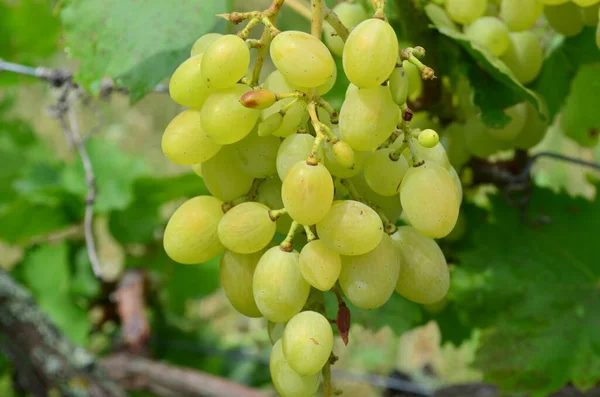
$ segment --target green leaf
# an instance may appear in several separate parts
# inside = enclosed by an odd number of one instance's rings
[[[1,208],[0,209],[0,238],[9,243],[22,243],[35,236],[42,235],[64,227],[71,223],[67,213],[54,207],[29,202],[26,198],[20,198]]]
[[[566,135],[573,139],[580,145],[586,147],[594,147],[598,142],[598,136],[600,133],[600,113],[598,110],[598,96],[600,92],[600,64],[588,64],[581,67],[572,82],[570,94],[566,99],[566,104],[561,119],[561,126]]]
[[[100,293],[101,287],[99,279],[95,277],[88,255],[87,249],[81,248],[75,256],[74,261],[75,266],[71,284],[71,293],[77,296],[81,296],[87,298],[94,298]]]
[[[565,195],[555,195],[548,190],[536,189],[529,204],[528,217],[533,220],[541,219],[545,221],[534,225],[523,224],[518,210],[510,206],[498,197],[493,198],[493,212],[489,214],[472,207],[466,207],[468,234],[462,251],[458,253],[460,267],[453,273],[451,295],[472,327],[487,327],[477,359],[478,365],[484,370],[487,381],[500,385],[512,394],[527,393],[534,397],[546,396],[571,381],[578,387],[590,389],[600,378],[600,252],[596,233],[600,222],[600,198],[593,203],[582,200],[574,200]]]

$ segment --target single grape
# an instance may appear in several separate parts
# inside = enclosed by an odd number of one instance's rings
[[[535,24],[541,15],[544,7],[540,0],[501,0],[500,5],[500,16],[511,31],[523,31],[531,29]]]
[[[250,189],[253,182],[253,178],[242,170],[237,162],[235,148],[231,146],[226,146],[218,153],[213,157],[204,163],[202,167],[202,173],[205,184],[211,194],[223,201],[230,201],[240,197],[247,193]]]
[[[431,148],[425,147],[419,144],[414,144],[412,149],[416,152],[419,159],[427,161],[434,162],[446,168],[449,168],[450,164],[446,151],[442,144],[438,142],[436,145]],[[412,159],[410,155],[410,150],[406,150],[402,153],[406,157],[410,164],[412,164]],[[402,143],[397,140],[392,147],[393,148]]]
[[[276,226],[275,221],[271,218],[269,213],[270,209],[263,204],[255,202],[246,202],[237,205],[228,211],[221,220],[218,227],[218,235],[221,242],[226,248],[236,253],[243,254],[248,254],[260,251],[267,246],[275,234],[276,230]]]
[[[499,56],[503,55],[508,48],[509,42],[509,31],[505,23],[496,17],[485,16],[475,20],[474,22],[464,27],[464,33],[470,40],[481,45],[491,51],[494,55]]]
[[[203,55],[197,55],[186,60],[175,70],[169,82],[169,93],[172,99],[177,103],[181,105],[197,109],[201,108],[212,91],[207,85],[204,80],[201,66]]]
[[[264,89],[256,89],[246,92],[240,99],[240,103],[245,107],[253,109],[259,109],[263,110],[271,106],[275,103],[277,98],[276,94],[271,91]]]
[[[192,57],[198,55],[203,54],[210,45],[215,41],[224,35],[217,33],[209,33],[202,36],[194,43],[192,47],[190,56]]]
[[[420,234],[411,226],[402,226],[391,236],[392,242],[398,247],[402,257],[402,264],[396,288],[396,292],[408,299],[421,304],[430,304],[440,301],[448,292],[450,281],[449,270],[443,253],[435,241]]]
[[[332,151],[334,158],[339,165],[346,168],[354,168],[355,164],[355,154],[353,150],[350,145],[343,141],[339,141],[332,145]]]
[[[298,374],[290,367],[283,354],[282,343],[281,339],[275,343],[271,352],[269,363],[270,374],[274,385],[277,391],[281,397],[313,397],[317,391],[319,386],[319,379],[320,374],[316,374],[309,376],[302,376]]]
[[[402,211],[399,195],[389,196],[383,196],[374,192],[367,183],[364,177],[364,172],[361,172],[351,179],[351,181],[357,192],[369,202],[379,207],[390,221],[393,223],[398,219]]]
[[[405,213],[412,226],[425,236],[432,238],[441,238],[450,233],[456,223],[460,205],[452,176],[447,169],[435,163],[426,161],[423,165],[409,169],[402,182],[400,193],[401,202]]]
[[[509,144],[508,142],[497,140],[490,135],[487,128],[481,121],[479,115],[473,115],[466,123],[464,129],[464,134],[465,144],[468,151],[475,156],[481,158],[485,158],[501,150],[506,149]]]
[[[273,135],[284,138],[296,133],[301,124],[306,113],[306,109],[307,105],[305,101],[298,101],[289,108],[283,116],[282,122],[280,126],[277,130],[273,132]]]
[[[580,7],[573,2],[569,2],[559,5],[549,5],[544,8],[544,13],[552,29],[561,34],[568,37],[578,35],[584,29],[583,16]]]
[[[409,167],[407,161],[403,156],[399,156],[397,159],[393,158],[394,149],[388,148],[377,150],[370,156],[365,165],[364,170],[364,178],[371,189],[376,193],[385,196],[390,196],[398,194],[402,180]]]
[[[574,4],[578,5],[580,7],[590,7],[595,5],[599,3],[600,0],[572,0]]]
[[[251,90],[251,88],[242,84],[237,84],[231,87],[215,92],[207,98],[201,111],[201,123],[204,130],[218,143],[225,145],[231,144],[241,140],[251,132],[260,116],[260,110],[246,108],[240,104],[239,99],[243,94]]]
[[[263,137],[259,137],[257,131],[253,131],[240,141],[234,144],[236,151],[238,163],[241,168],[249,175],[255,178],[264,178],[276,172],[276,159],[281,140],[277,137],[271,135]]]
[[[457,195],[459,206],[461,202],[462,204],[463,194],[463,190],[462,183],[458,174],[458,173],[455,168],[451,166],[449,170],[450,174],[452,177]]]
[[[166,253],[174,261],[185,264],[195,264],[207,261],[223,251],[224,247],[219,240],[217,234],[218,225],[223,215],[222,202],[212,196],[199,196],[191,199],[182,204],[172,215],[165,229],[163,242]]]
[[[168,125],[163,135],[161,144],[163,152],[168,159],[173,162],[182,165],[192,165],[206,161],[215,155],[221,150],[222,146],[214,141],[202,128],[200,122],[200,111],[190,109],[182,112],[175,117]]]
[[[300,270],[305,280],[312,286],[322,291],[327,291],[331,289],[337,280],[341,269],[341,258],[338,252],[331,249],[321,240],[314,240],[305,245],[300,252],[299,262]]]
[[[435,131],[431,129],[425,129],[419,134],[418,139],[419,143],[424,147],[430,149],[435,147],[439,142],[440,141],[439,136],[436,131]]]
[[[283,119],[283,115],[280,113],[273,113],[266,118],[261,122],[259,123],[257,132],[260,137],[265,137],[271,135],[275,132],[281,127]]]
[[[236,310],[247,317],[263,317],[255,303],[252,288],[254,271],[259,260],[263,253],[262,251],[251,254],[239,254],[226,249],[221,258],[220,265],[220,283],[229,301]]]
[[[204,78],[208,86],[215,89],[224,89],[235,85],[246,73],[249,66],[250,58],[250,54],[249,49],[244,40],[238,36],[233,34],[221,36],[206,48],[202,61],[202,69]]]
[[[292,318],[287,324],[281,339],[284,356],[288,364],[294,371],[300,375],[307,376],[318,374],[329,359],[333,348],[333,331],[328,319],[319,313],[312,311],[303,311]]]
[[[365,204],[352,200],[341,200],[333,203],[330,210],[326,215],[317,225],[317,232],[320,238],[327,246],[343,255],[359,255],[364,254],[372,250],[380,243],[383,234],[383,225],[380,217],[375,211]]]
[[[415,65],[405,60],[402,62],[402,66],[406,72],[407,77],[408,81],[408,98],[412,101],[418,99],[421,95],[423,91],[423,81],[421,77],[421,73]]]
[[[387,80],[395,67],[399,52],[398,39],[392,27],[385,21],[374,18],[363,21],[352,30],[345,44],[343,52],[343,67],[347,77],[356,86],[362,88],[373,88]]]
[[[542,118],[542,117],[534,105],[527,101],[528,102],[524,102],[526,107],[526,118],[522,132],[516,138],[512,143],[515,147],[523,149],[530,149],[539,143],[543,138],[548,128],[548,121]],[[542,108],[547,109],[545,102],[541,99],[538,99],[542,101]]]
[[[405,104],[408,96],[409,86],[409,79],[408,75],[406,71],[403,67],[396,67],[390,76],[389,81],[389,88],[393,99],[395,103],[399,106]]]
[[[393,293],[398,280],[401,264],[401,260],[398,251],[388,234],[384,234],[378,246],[366,254],[353,256],[342,256],[342,268],[339,279],[339,283],[346,297],[356,306],[363,309],[375,309],[386,303]]]
[[[487,7],[487,0],[446,0],[445,5],[446,11],[452,20],[455,22],[463,25],[472,23],[476,20],[484,15]]]
[[[361,172],[367,159],[371,156],[371,152],[353,151],[354,163],[352,167],[346,167],[339,162],[335,155],[331,144],[326,142],[323,146],[324,155],[323,158],[323,162],[332,175],[341,178],[350,178]]]
[[[325,45],[317,38],[304,32],[296,31],[286,31],[277,35],[273,40],[270,47],[270,55],[276,67],[289,82],[298,86],[305,87],[317,87],[327,82],[334,72],[335,67],[335,63],[331,54]]]
[[[300,224],[305,225],[312,225],[322,220],[329,210],[333,201],[334,190],[333,181],[331,175],[325,166],[321,164],[313,165],[307,164],[305,160],[301,160],[294,165],[289,171],[283,181],[282,192],[283,203],[291,218]]]
[[[541,69],[543,62],[543,53],[539,39],[533,33],[526,31],[524,32],[515,32],[510,34],[510,42],[508,50],[501,58],[516,76],[517,80],[523,84],[527,84],[533,81],[538,75]]]
[[[337,79],[337,68],[333,68],[333,73],[326,82],[322,84],[317,87],[317,93],[322,96],[328,93],[334,86]],[[287,82],[290,87],[294,90],[300,91],[310,95],[311,87],[303,87],[290,83],[292,82]]]
[[[284,139],[278,150],[276,162],[277,172],[281,181],[283,181],[291,168],[300,161],[307,159],[311,152],[314,142],[314,137],[309,134],[293,134]]]
[[[282,183],[277,176],[271,176],[261,183],[257,191],[256,201],[266,205],[268,207],[274,209],[280,209],[284,207],[281,195]],[[276,224],[276,231],[282,234],[286,235],[290,228],[292,221],[288,214],[284,214],[277,219]]]
[[[460,167],[468,162],[470,158],[470,153],[466,145],[465,130],[465,126],[466,125],[454,122],[449,124],[444,131],[444,140],[443,144],[446,150],[447,155],[450,162],[454,167]]]
[[[504,126],[499,128],[489,128],[488,131],[489,135],[498,140],[505,141],[513,141],[523,130],[527,115],[527,109],[525,103],[523,102],[504,109],[504,113],[512,119]]]
[[[285,323],[276,323],[269,321],[267,321],[267,329],[270,341],[273,346],[283,335],[283,334],[285,327]]]
[[[331,10],[338,15],[341,22],[351,31],[356,26],[368,18],[368,15],[364,8],[359,3],[352,3],[344,2],[338,4]],[[323,26],[324,40],[331,52],[336,55],[342,57],[344,46],[344,42],[337,34],[334,28],[329,23],[324,22]]]
[[[302,309],[308,297],[310,290],[310,286],[304,279],[299,269],[299,252],[285,252],[278,245],[266,251],[260,259],[254,272],[253,285],[254,299],[261,313],[269,320],[273,322],[287,322]]]
[[[581,7],[582,19],[585,26],[595,27],[598,25],[600,14],[600,2],[596,2],[594,5],[586,6]]]

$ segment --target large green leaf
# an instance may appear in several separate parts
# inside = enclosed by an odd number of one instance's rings
[[[561,119],[561,126],[565,134],[576,141],[580,145],[586,147],[593,147],[598,143],[598,139],[600,132],[600,116],[598,99],[600,92],[600,63],[594,64],[583,65],[579,70],[572,82],[571,90],[567,98],[564,110]]]
[[[70,224],[70,220],[67,213],[54,207],[46,205],[31,203],[25,198],[20,198],[1,208],[0,209],[0,238],[9,243],[23,243],[33,237],[45,234],[64,227]]]

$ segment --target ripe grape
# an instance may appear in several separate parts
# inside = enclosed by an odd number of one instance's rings
[[[304,32],[296,31],[286,31],[277,35],[273,40],[270,47],[270,51],[271,57],[276,67],[289,82],[298,86],[305,87],[317,87],[327,82],[334,72],[335,64],[332,55],[324,44],[317,38]]]
[[[406,71],[403,67],[396,67],[390,76],[389,81],[389,87],[392,97],[392,98],[397,105],[403,105],[406,101],[408,96],[409,86],[409,79],[408,75]]]
[[[379,207],[391,222],[395,222],[399,217],[402,211],[399,195],[389,196],[383,196],[374,192],[366,182],[363,171],[351,179],[352,184],[359,194],[369,202]]]
[[[372,88],[356,89],[347,94],[339,115],[339,128],[342,140],[346,142],[356,151],[369,151],[373,150],[383,143],[391,134],[395,128],[398,116],[398,109],[392,98],[388,87],[382,86],[377,86]]]
[[[248,174],[255,178],[264,178],[276,172],[276,159],[278,150],[281,143],[280,139],[272,135],[263,137],[260,137],[256,131],[252,131],[249,135],[235,144],[236,153],[239,166]]]
[[[498,140],[505,141],[510,141],[516,138],[523,130],[527,115],[527,109],[525,103],[523,102],[504,109],[504,113],[512,119],[504,126],[499,128],[489,128],[488,131],[489,135]]]
[[[453,179],[447,169],[435,163],[426,161],[422,166],[409,169],[402,182],[400,193],[402,206],[407,217],[413,227],[426,237],[435,238],[442,238],[451,232],[457,220],[460,205]]]
[[[267,321],[267,331],[272,345],[274,345],[283,335],[283,334],[285,327],[285,323],[276,323],[269,321]]]
[[[192,166],[192,171],[197,175],[202,178],[202,165],[203,164],[199,163]]]
[[[312,225],[322,220],[329,210],[333,201],[334,189],[332,176],[323,164],[312,165],[308,164],[303,159],[294,165],[289,171],[283,181],[282,190],[282,197],[284,205],[292,219],[303,225]]]
[[[344,2],[345,3],[339,3],[331,10],[336,13],[343,24],[351,31],[356,26],[368,18],[368,14],[360,4]],[[334,28],[329,23],[324,22],[323,26],[324,40],[331,52],[336,55],[342,57],[344,46],[344,42],[337,34]]]
[[[165,229],[163,242],[165,250],[169,257],[175,261],[184,264],[193,264],[205,262],[225,250],[217,235],[218,224],[223,216],[222,202],[212,196],[199,196],[188,200],[175,211],[169,220]]]
[[[419,143],[424,147],[430,149],[435,147],[439,142],[439,136],[436,131],[435,131],[431,129],[425,129],[419,134],[418,139]]]
[[[317,93],[322,96],[328,93],[334,86],[337,79],[337,68],[333,68],[333,74],[328,78],[326,82],[322,84],[317,87]],[[312,89],[311,87],[303,87],[287,82],[292,90],[296,90],[309,94]]]
[[[336,162],[343,167],[348,168],[354,168],[355,164],[355,153],[351,147],[346,142],[342,141],[337,141],[332,147],[331,151],[333,155]]]
[[[169,93],[172,99],[177,103],[181,105],[197,109],[201,108],[212,91],[208,87],[204,80],[201,64],[204,55],[197,55],[186,60],[177,68],[171,77],[169,84]]]
[[[579,6],[572,2],[568,2],[560,5],[549,5],[544,8],[544,13],[550,25],[555,31],[568,37],[577,35],[584,29],[583,16]]]
[[[319,237],[327,246],[343,255],[359,255],[364,254],[372,250],[380,243],[383,234],[383,225],[379,216],[375,211],[365,204],[352,200],[340,200],[333,203],[330,210],[322,220],[317,223],[317,230]]]
[[[337,280],[341,269],[341,258],[338,252],[331,249],[321,240],[314,240],[305,245],[300,252],[299,262],[300,270],[305,280],[314,287],[322,291],[326,291],[331,289]]]
[[[446,0],[445,5],[446,10],[451,19],[456,22],[463,25],[472,23],[476,20],[484,15],[487,7],[487,0]]]
[[[220,37],[206,48],[202,61],[202,73],[207,84],[210,88],[223,89],[233,86],[245,75],[249,66],[250,58],[250,54],[249,49],[244,40],[238,36],[233,34],[229,34]]]
[[[274,209],[284,208],[281,193],[282,183],[277,176],[271,176],[259,185],[256,196],[256,201],[266,205],[268,207]],[[284,214],[278,218],[276,222],[276,231],[285,235],[289,231],[292,221],[288,214]]]
[[[340,285],[346,297],[356,306],[363,309],[374,309],[383,305],[392,296],[398,280],[401,263],[398,251],[388,234],[384,234],[376,248],[365,254],[353,256],[342,256],[342,268],[339,279]]]
[[[275,343],[271,352],[269,363],[270,374],[274,385],[281,397],[313,397],[317,391],[319,384],[319,374],[315,374],[310,376],[302,376],[295,372],[289,365],[285,358],[282,347],[281,339]]]
[[[350,178],[358,174],[362,170],[367,159],[371,156],[371,152],[353,151],[354,163],[352,167],[346,167],[339,162],[335,155],[331,144],[326,142],[323,146],[324,155],[323,158],[323,163],[333,176],[340,178]]]
[[[163,135],[161,144],[163,152],[168,159],[175,163],[182,165],[191,165],[204,162],[214,156],[221,150],[222,146],[214,141],[202,128],[200,122],[200,111],[190,109],[184,111],[176,116],[168,125]]]
[[[231,146],[226,146],[213,157],[204,163],[202,167],[202,175],[206,186],[212,195],[223,201],[230,201],[240,197],[247,193],[250,189],[253,182],[253,178],[242,170],[238,164],[236,158],[235,148]]]
[[[203,54],[210,45],[215,41],[224,35],[217,33],[209,33],[202,36],[194,43],[192,47],[190,56],[192,57],[198,55]]]
[[[496,56],[500,56],[506,52],[509,44],[509,30],[503,21],[495,17],[485,16],[478,19],[464,28],[465,35],[472,41],[481,45],[489,50]]]
[[[254,299],[261,313],[269,320],[273,322],[286,322],[301,310],[307,300],[310,290],[310,286],[304,279],[299,269],[299,255],[297,251],[289,252],[283,251],[278,245],[266,251],[260,259],[254,272],[253,285]]]
[[[283,353],[287,363],[294,371],[300,375],[307,376],[318,374],[329,359],[333,348],[333,333],[331,325],[327,319],[319,313],[312,311],[303,311],[292,318],[286,325],[282,338],[281,337]]]
[[[402,264],[396,288],[396,292],[408,299],[421,304],[431,304],[439,301],[448,293],[450,278],[448,267],[442,251],[434,240],[423,236],[410,226],[402,226],[391,237],[392,241],[398,247],[402,257]]]
[[[271,135],[278,130],[281,126],[283,119],[283,115],[280,113],[273,113],[267,117],[261,122],[259,123],[258,128],[258,132],[257,130],[259,136],[264,137]]]
[[[246,202],[237,205],[228,211],[221,220],[218,227],[218,235],[221,242],[227,249],[240,254],[248,254],[260,251],[269,244],[275,233],[276,229],[275,221],[271,218],[269,213],[270,209],[263,204],[255,202]]]
[[[413,149],[416,153],[419,159],[423,160],[437,163],[445,168],[449,168],[450,164],[448,157],[446,153],[445,149],[442,144],[438,142],[434,147],[430,148],[425,147],[421,145],[413,145]],[[403,155],[408,156],[409,162],[413,162],[410,158],[410,150],[404,150]],[[395,147],[398,143],[392,147]]]
[[[517,80],[523,84],[527,84],[533,81],[538,75],[541,69],[543,61],[543,52],[538,38],[533,33],[526,31],[524,32],[515,32],[510,34],[510,43],[507,51],[501,58],[516,76]]]
[[[343,52],[343,67],[347,77],[353,84],[360,88],[373,88],[387,80],[395,67],[399,52],[398,40],[393,29],[387,22],[374,18],[363,21],[352,30],[345,44]]]
[[[261,251],[251,254],[239,254],[226,249],[221,258],[220,265],[220,283],[229,301],[236,310],[247,317],[263,317],[255,303],[252,288],[254,271],[259,260],[263,253]]]
[[[409,167],[406,159],[402,156],[394,160],[391,156],[395,149],[388,148],[378,150],[371,155],[367,161],[364,168],[364,178],[371,189],[376,193],[385,196],[392,196],[399,192],[401,182]]]
[[[541,15],[544,7],[540,0],[501,0],[500,7],[500,16],[511,31],[522,31],[531,29],[535,24]]]
[[[309,134],[293,134],[284,139],[284,140],[280,146],[277,155],[276,164],[277,172],[281,181],[283,181],[291,168],[297,163],[302,160],[306,160],[310,154],[314,143],[314,137]]]
[[[526,110],[526,120],[522,131],[512,143],[515,147],[523,149],[529,149],[538,144],[543,138],[548,128],[548,122],[541,117],[534,105],[529,102],[525,102]],[[547,109],[545,104],[542,100],[542,107]]]

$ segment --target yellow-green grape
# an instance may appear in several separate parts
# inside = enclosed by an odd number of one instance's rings
[[[192,167],[192,171],[197,175],[200,177],[202,177],[202,164],[200,163],[196,164],[195,163]]]
[[[290,367],[285,358],[283,352],[281,338],[274,345],[270,355],[269,366],[271,378],[276,389],[281,397],[313,397],[318,390],[319,384],[320,374],[316,374],[309,376],[303,376],[298,374]]]
[[[269,321],[267,321],[267,329],[270,341],[273,346],[283,335],[283,334],[285,327],[285,323],[276,323]]]
[[[282,345],[284,356],[288,364],[294,371],[300,375],[307,376],[318,374],[329,359],[333,348],[333,333],[331,325],[327,319],[319,313],[312,311],[304,311],[294,316],[286,325],[282,338]]]
[[[297,132],[299,127],[302,123],[303,118],[306,113],[306,109],[307,105],[305,101],[298,101],[289,108],[283,117],[282,122],[280,126],[277,130],[273,132],[273,135],[280,137],[287,137]]]
[[[245,93],[252,89],[244,84],[237,84],[233,86],[216,92],[212,94],[207,98],[201,111],[201,123],[204,130],[218,143],[225,145],[231,144],[241,140],[251,132],[260,116],[260,110],[247,108],[241,105],[239,98]]]
[[[246,202],[237,205],[228,211],[221,220],[218,227],[218,235],[221,242],[226,248],[236,253],[243,254],[248,254],[258,252],[267,246],[274,236],[276,231],[276,225],[274,220],[270,216],[270,209],[266,205],[255,202]]]
[[[259,251],[251,254],[239,254],[226,249],[221,258],[220,265],[220,283],[229,301],[236,310],[247,317],[263,317],[255,303],[252,288],[254,271],[259,260],[263,253]]]
[[[274,209],[279,209],[283,208],[283,202],[281,196],[282,183],[277,176],[274,175],[268,178],[263,182],[260,185],[257,191],[256,197],[256,201],[266,205],[268,207]],[[277,219],[276,224],[276,231],[284,235],[289,231],[292,221],[288,214],[284,214]]]
[[[323,157],[324,161],[323,162],[332,175],[341,178],[350,178],[358,174],[364,167],[365,162],[370,156],[372,152],[364,152],[354,151],[354,165],[351,167],[347,167],[339,163],[339,162],[334,153],[330,142],[323,145],[324,156]],[[331,130],[335,130],[335,128]]]
[[[364,8],[359,3],[352,3],[344,2],[338,4],[331,10],[338,15],[340,20],[350,31],[360,23],[368,18],[368,15]],[[324,40],[331,52],[336,55],[341,57],[344,49],[344,42],[337,34],[334,28],[329,23],[324,22],[323,26]]]
[[[222,34],[216,33],[209,33],[202,36],[194,43],[192,47],[190,56],[194,56],[198,55],[203,54],[210,45],[218,39],[222,37]]]
[[[500,16],[511,31],[524,31],[532,28],[541,15],[544,7],[540,0],[501,0],[500,7]]]
[[[368,185],[374,192],[383,196],[390,196],[398,194],[402,180],[409,167],[406,159],[402,155],[397,158],[391,157],[395,149],[387,148],[378,150],[371,155],[367,161],[364,168],[364,177]]]
[[[527,113],[527,109],[525,103],[523,102],[504,109],[504,113],[512,119],[504,126],[499,128],[489,128],[488,131],[489,135],[498,140],[505,141],[512,141],[522,132],[525,124]]]
[[[464,27],[464,33],[470,40],[481,45],[491,51],[495,56],[500,56],[506,52],[509,44],[509,31],[505,23],[496,17],[486,16],[474,20],[475,21]]]
[[[374,210],[365,204],[352,200],[342,200],[334,202],[329,211],[321,221],[317,223],[317,232],[320,238],[327,246],[341,254],[351,256],[364,254],[374,249],[381,241],[383,233],[383,225],[380,217]]]
[[[281,181],[283,181],[291,168],[297,163],[302,160],[306,160],[310,154],[314,143],[314,137],[309,134],[293,134],[284,139],[284,140],[280,146],[277,155],[276,164],[277,172]]]
[[[452,20],[457,23],[465,25],[472,23],[479,18],[480,18],[485,14],[487,7],[487,0],[446,0],[445,5],[446,11]]]
[[[202,167],[202,175],[206,186],[211,194],[216,197],[225,202],[233,200],[246,194],[250,189],[254,179],[240,168],[236,157],[235,148],[231,146],[226,146],[216,155],[204,163]]]
[[[357,192],[369,202],[381,209],[388,219],[393,223],[398,219],[402,211],[399,195],[389,196],[383,196],[374,192],[367,183],[364,177],[364,172],[361,172],[351,179],[351,181]]]
[[[580,7],[589,7],[598,4],[598,3],[600,0],[572,0],[574,4],[578,5]]]
[[[457,220],[460,204],[453,179],[448,170],[436,163],[426,161],[423,165],[409,169],[402,182],[400,193],[401,202],[405,214],[413,227],[426,237],[435,238],[442,238],[451,232]]]
[[[560,5],[545,6],[544,13],[549,24],[552,29],[561,34],[568,37],[578,35],[584,29],[583,17],[579,6],[572,2],[568,2]]]
[[[517,80],[523,84],[527,84],[533,81],[538,75],[541,69],[543,62],[543,53],[539,39],[531,32],[525,31],[523,32],[515,32],[510,34],[510,42],[508,50],[501,58],[516,76]]]
[[[276,172],[276,159],[278,150],[281,143],[280,139],[272,135],[260,137],[256,131],[252,131],[249,135],[235,144],[238,163],[246,173],[255,178],[264,178]]]
[[[419,69],[413,64],[405,60],[402,64],[407,76],[408,82],[408,98],[412,101],[418,99],[421,95],[423,91],[423,81]]]
[[[418,137],[418,140],[421,145],[422,146],[430,149],[435,147],[439,142],[439,136],[436,131],[435,131],[431,129],[422,130]]]
[[[506,149],[509,144],[508,142],[497,140],[490,135],[487,128],[481,121],[479,115],[474,115],[465,123],[464,132],[465,143],[467,150],[475,156],[481,158],[485,158],[501,150]]]
[[[451,176],[453,180],[458,200],[460,206],[461,202],[462,204],[463,194],[463,190],[462,183],[458,174],[458,173],[455,168],[451,166],[449,170]]]
[[[465,134],[465,126],[466,125],[454,122],[447,126],[443,133],[444,137],[444,146],[450,163],[455,167],[460,167],[468,162],[470,158],[470,153],[467,148]]]
[[[522,131],[512,143],[515,147],[523,149],[530,149],[539,143],[543,138],[548,128],[548,123],[538,112],[538,111],[534,105],[527,101],[525,102],[526,110],[526,119]],[[542,100],[542,108],[547,109],[546,103]]]
[[[396,292],[408,299],[421,304],[430,304],[440,301],[448,292],[450,281],[450,275],[444,255],[435,241],[420,234],[411,226],[402,226],[390,238],[399,249],[402,259],[402,264],[396,288]]]
[[[277,98],[275,93],[265,89],[257,89],[250,91],[246,92],[240,99],[240,103],[245,107],[253,109],[259,109],[263,110],[271,106],[275,103]]]
[[[163,242],[166,253],[172,260],[184,264],[194,264],[201,263],[213,258],[225,249],[219,240],[217,234],[218,225],[223,215],[222,202],[212,196],[199,196],[188,200],[175,211],[169,220],[165,229]]]
[[[397,105],[401,105],[405,104],[408,96],[409,86],[409,77],[404,67],[396,67],[390,76],[389,81],[389,87],[392,97],[392,98]]]
[[[292,219],[303,225],[311,225],[315,224],[323,219],[329,210],[333,201],[334,189],[333,180],[330,173],[325,166],[320,163],[316,165],[310,165],[303,160],[296,163],[289,171],[283,181],[282,190],[282,197],[284,205]]]
[[[397,122],[398,109],[390,94],[388,87],[382,86],[377,86],[372,88],[358,89],[347,94],[339,115],[339,127],[341,139],[346,142],[356,151],[370,151],[375,149],[389,137],[394,130]]]
[[[261,122],[259,123],[258,128],[258,136],[265,137],[271,135],[281,127],[283,119],[283,115],[278,112],[270,115]]]
[[[345,44],[343,52],[343,67],[346,75],[353,84],[360,88],[373,88],[387,80],[395,67],[399,50],[398,39],[392,27],[385,21],[374,18],[363,21],[352,30]]]
[[[300,270],[305,280],[312,286],[322,291],[327,291],[331,289],[338,279],[341,268],[341,258],[338,252],[330,248],[321,240],[314,240],[305,245],[300,252],[299,262]]]
[[[310,286],[304,279],[299,269],[299,255],[297,251],[289,252],[283,251],[278,245],[266,251],[259,261],[254,272],[253,285],[254,299],[260,311],[268,320],[279,323],[288,321],[303,308],[310,291]]]
[[[541,3],[545,5],[557,5],[566,3],[570,0],[540,0]]]
[[[594,5],[581,7],[582,19],[585,26],[596,27],[598,24],[600,16],[600,2],[596,2]]]
[[[445,168],[449,168],[450,164],[448,157],[446,153],[445,149],[442,144],[438,142],[436,145],[431,148],[425,147],[419,144],[414,144],[413,149],[416,153],[418,158],[425,161],[434,162],[444,167]],[[402,155],[406,156],[409,163],[412,163],[412,159],[410,155],[410,150],[405,150]],[[391,147],[395,147],[400,144],[397,140],[393,146]]]
[[[181,105],[197,109],[201,108],[212,91],[208,87],[204,80],[201,64],[204,55],[197,55],[186,60],[177,68],[171,77],[169,84],[169,93],[172,99],[177,103]]]
[[[355,163],[355,157],[354,152],[350,145],[343,141],[338,141],[333,145],[332,150],[335,159],[342,167],[350,168],[354,167]]]
[[[346,297],[356,306],[363,309],[374,309],[384,305],[394,292],[398,280],[401,264],[401,260],[397,249],[388,235],[384,234],[376,248],[363,255],[349,256],[342,256],[342,268],[339,279],[339,283]]]
[[[250,54],[249,49],[244,40],[236,35],[230,34],[220,37],[206,48],[202,61],[202,69],[204,78],[207,84],[210,88],[221,89],[227,88],[236,84],[246,73],[249,66],[250,58]]]
[[[182,165],[192,165],[206,161],[215,155],[221,150],[222,146],[214,141],[202,128],[200,122],[200,111],[190,109],[184,111],[176,116],[168,125],[163,135],[161,144],[163,152],[168,159],[173,162]]]
[[[337,79],[337,68],[334,68],[333,73],[326,82],[322,84],[317,87],[317,93],[322,96],[328,93],[334,86]],[[290,83],[292,82],[287,82],[290,87],[294,90],[300,91],[310,95],[311,87],[303,87]]]
[[[317,38],[304,32],[298,31],[286,31],[277,35],[273,40],[270,47],[270,55],[276,67],[289,82],[300,87],[317,87],[327,82],[334,72],[335,67],[335,63],[331,54],[325,45]]]

